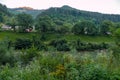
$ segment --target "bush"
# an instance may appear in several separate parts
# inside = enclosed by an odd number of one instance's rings
[[[107,49],[108,48],[108,44],[104,43],[97,44],[93,43],[84,43],[79,40],[78,39],[75,43],[75,49],[78,51],[89,51],[98,50]]]
[[[46,45],[41,41],[41,38],[36,38],[38,37],[33,36],[32,43],[34,46],[35,48],[36,46],[37,50],[43,50],[47,51],[48,49]]]
[[[68,45],[69,44],[58,44],[56,47],[57,51],[70,51],[70,49]]]
[[[16,60],[16,59],[13,52],[9,50],[8,51],[5,47],[1,46],[3,47],[0,47],[0,64],[2,65],[11,64],[9,65],[13,66]]]
[[[93,65],[92,66],[90,65],[91,66],[87,65],[89,66],[84,67],[81,74],[80,80],[109,80],[109,78],[108,73],[106,69],[102,67]]]
[[[50,42],[50,46],[51,45],[57,49],[59,51],[70,51],[70,49],[68,45],[66,40],[62,39],[60,40],[53,40]]]
[[[27,49],[31,47],[32,45],[32,43],[30,39],[19,38],[17,39],[16,40],[14,44],[15,49],[19,49],[17,50],[22,49]]]
[[[38,57],[38,52],[36,48],[32,47],[31,48],[24,51],[22,53],[20,56],[22,63],[25,64],[29,63],[29,61],[32,61],[34,57]]]
[[[50,45],[55,47],[59,44],[63,44],[68,42],[67,41],[63,39],[59,40],[55,39],[57,40],[52,40],[50,43]]]

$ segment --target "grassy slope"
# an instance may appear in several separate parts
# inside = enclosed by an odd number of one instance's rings
[[[35,35],[35,33],[20,33],[8,32],[0,32],[0,40],[2,40],[6,38],[9,38],[11,40],[15,40],[17,38],[32,38],[33,35]]]
[[[69,41],[71,41],[79,39],[84,42],[92,42],[99,43],[103,42],[112,43],[114,42],[114,38],[110,36],[91,36],[81,35],[77,35],[69,34],[63,35],[51,34],[53,35],[49,34],[48,37],[49,35],[49,40],[58,38],[67,39]]]
[[[64,35],[54,34],[48,34],[46,35],[47,39],[47,40],[58,39],[56,38],[68,39],[66,40],[70,41],[78,39],[81,39],[82,41],[89,42],[105,42],[112,43],[114,40],[115,39],[109,36],[89,36],[81,35],[77,36],[79,35],[68,34]],[[2,40],[6,38],[6,37],[10,39],[11,40],[15,40],[17,38],[21,38],[19,37],[24,38],[32,38],[33,34],[34,35],[40,36],[40,33],[21,33],[7,32],[0,32],[0,40]]]

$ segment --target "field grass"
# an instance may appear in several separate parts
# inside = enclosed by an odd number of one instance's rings
[[[120,56],[119,55],[117,59],[116,56],[115,58],[116,54],[114,56],[111,50],[109,50],[83,51],[79,52],[74,49],[68,52],[61,51],[61,52],[55,50],[51,48],[51,50],[45,51],[40,51],[33,47],[23,50],[15,50],[12,48],[8,48],[2,46],[6,46],[6,44],[3,44],[0,49],[1,53],[5,53],[0,56],[0,80],[120,80],[120,70],[119,59],[118,59]],[[64,34],[66,35],[60,34],[46,34],[46,40],[44,41],[48,42],[54,39],[65,39],[69,41],[80,39],[85,42],[92,42],[99,43],[103,42],[112,43],[114,42],[114,38],[110,36],[88,36],[82,35]],[[4,40],[8,37],[9,39],[14,41],[17,38],[28,38],[32,39],[33,36],[41,37],[41,34],[39,33],[23,33],[5,32],[0,32],[0,40]]]
[[[62,52],[39,52],[37,57],[36,55],[33,60],[28,62],[24,66],[18,63],[21,63],[28,59],[27,55],[26,55],[21,59],[20,59],[17,64],[16,62],[15,66],[11,67],[8,65],[7,65],[0,67],[0,80],[120,80],[120,74],[119,69],[120,71],[120,65],[115,65],[116,63],[112,57],[112,54],[109,52],[102,52],[96,53],[91,52],[82,54],[83,53],[69,52],[70,53]],[[25,56],[26,57],[25,60],[23,60],[22,59],[24,59]],[[19,59],[18,56],[17,59]],[[20,56],[20,53],[19,54]],[[112,61],[114,62],[111,62]]]
[[[81,41],[88,42],[106,42],[110,43],[114,41],[114,40],[115,39],[110,36],[92,36],[78,35],[79,36],[75,35],[66,35],[62,38],[65,38],[69,40],[73,40],[80,39]]]
[[[11,32],[0,32],[0,40],[5,40],[3,39],[9,38],[9,39],[14,41],[16,38],[32,38],[33,35],[37,35],[34,33],[23,33]]]
[[[67,34],[61,34],[63,35],[57,34],[46,34],[46,38],[49,42],[49,40],[58,39],[68,39],[66,40],[71,41],[79,39],[84,42],[95,42],[99,43],[104,42],[110,43],[114,42],[114,38],[110,36],[91,36],[81,35]],[[5,40],[3,39],[9,38],[9,39],[14,41],[16,38],[32,38],[34,36],[40,37],[42,35],[39,33],[24,33],[10,32],[0,32],[0,40]]]

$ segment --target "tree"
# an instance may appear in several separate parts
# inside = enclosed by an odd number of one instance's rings
[[[63,26],[65,25],[61,26],[58,26],[60,27],[56,29],[58,29],[57,32],[64,34],[70,32],[70,28],[67,26]]]
[[[96,30],[97,32],[95,25],[92,21],[90,21],[84,20],[86,21],[82,21],[78,23],[73,26],[72,30],[74,34],[83,34],[92,35],[96,34]]]
[[[113,25],[111,21],[105,20],[100,24],[100,33],[104,35],[108,35],[110,32],[110,27],[111,29]]]
[[[114,34],[116,30],[120,28],[120,22],[115,23],[111,22],[113,23],[113,27],[110,28],[111,33]]]
[[[15,33],[16,29],[15,26],[17,25],[16,18],[14,17],[13,17],[9,18],[9,20],[5,23],[8,25],[12,27]]]
[[[85,34],[90,35],[95,35],[97,33],[97,29],[95,25],[92,21],[85,21],[84,24],[85,28],[84,26],[85,30]]]
[[[31,28],[33,24],[33,19],[31,15],[23,13],[19,14],[16,16],[18,26],[20,26],[20,32],[26,32],[26,29]]]
[[[84,34],[84,27],[80,21],[79,23],[75,24],[72,29],[72,32],[75,34]]]
[[[36,29],[41,32],[43,33],[46,32],[50,31],[52,28],[52,23],[53,23],[51,19],[49,18],[51,17],[45,16],[41,17],[38,17],[36,25]]]

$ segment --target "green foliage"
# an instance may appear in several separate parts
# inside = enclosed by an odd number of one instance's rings
[[[81,11],[74,9],[68,6],[64,6],[60,8],[51,8],[45,11],[37,17],[35,25],[37,30],[43,34],[37,33],[29,33],[27,34],[23,33],[1,32],[0,35],[1,39],[6,35],[10,37],[10,41],[7,37],[4,42],[0,42],[0,80],[55,80],[120,80],[120,67],[119,63],[120,59],[120,41],[119,43],[120,37],[120,33],[119,24],[116,24],[116,30],[114,36],[116,36],[116,44],[114,48],[112,48],[112,52],[110,51],[105,50],[108,49],[108,44],[104,42],[109,40],[113,39],[113,37],[108,38],[109,36],[103,36],[103,38],[100,36],[93,36],[93,35],[99,34],[97,32],[101,34],[108,34],[108,32],[111,32],[111,27],[115,26],[114,25],[113,22],[108,21],[104,21],[100,24],[97,23],[99,23],[103,20],[109,19],[113,21],[119,21],[119,16],[117,15],[105,15],[97,13],[93,13],[89,12]],[[21,32],[25,32],[26,29],[30,28],[33,24],[33,20],[31,16],[27,14],[23,13],[16,16],[16,18],[14,17],[9,18],[6,14],[6,9],[4,5],[5,10],[0,6],[0,22],[9,21],[5,24],[8,24],[14,28],[15,28],[16,24],[21,27]],[[52,49],[53,48],[54,51],[50,52],[48,48]],[[71,32],[71,28],[74,34],[67,34]],[[48,32],[54,32],[54,34],[48,34]],[[12,42],[15,40],[14,45]],[[83,36],[85,35],[89,35],[91,36]],[[80,38],[82,40],[76,40]],[[99,42],[103,42],[105,43],[97,43]],[[15,50],[12,49],[14,46]],[[112,17],[117,17],[116,19]],[[78,35],[73,35],[75,34],[80,34]],[[74,48],[76,49],[74,53]],[[61,34],[56,34],[56,33],[60,33]],[[55,47],[56,50],[54,50]],[[16,40],[14,39],[17,38]],[[86,41],[84,42],[81,41]],[[79,52],[76,51],[81,51]]]
[[[116,44],[111,48],[112,52],[113,58],[115,58],[117,63],[119,63],[120,61],[120,41],[119,43],[120,39],[120,28],[118,28],[114,33],[113,35],[115,36],[115,42]]]
[[[37,17],[36,28],[39,32],[44,32],[42,33],[50,31],[52,28],[52,21],[50,17],[48,16],[45,16],[41,17]]]
[[[75,24],[73,28],[72,27],[72,32],[75,34],[84,34],[84,26],[80,25],[83,24],[81,22],[76,24]]]
[[[11,15],[8,10],[6,6],[1,4],[0,2],[0,23],[4,23],[6,21],[5,18]]]
[[[48,9],[39,14],[37,17],[40,16],[45,16],[46,15],[52,18],[53,22],[55,22],[56,25],[61,25],[65,23],[70,23],[71,25],[75,24],[75,23],[80,21],[83,20],[91,20],[95,22],[95,24],[100,24],[103,20],[107,20],[115,22],[119,22],[120,20],[120,16],[118,15],[103,14],[99,13],[86,11],[78,10],[69,6],[65,7],[65,6],[56,8],[53,7]]]
[[[0,44],[0,65],[4,65],[8,64],[12,66],[13,66],[16,60],[14,52],[9,43],[9,40],[5,40],[7,41],[1,41]]]
[[[33,23],[33,19],[31,15],[23,13],[19,14],[16,16],[17,21],[17,25],[20,26],[20,32],[26,32],[26,29],[28,29],[32,27]]]
[[[86,21],[86,26],[83,27],[87,28],[85,30],[85,34],[90,35],[97,35],[97,29],[95,25],[92,21],[88,21],[87,23]]]
[[[120,46],[120,41],[119,43],[120,39],[120,28],[119,28],[115,30],[113,35],[115,38],[116,45]]]
[[[94,66],[96,65],[91,66],[87,65],[89,66],[83,68],[83,70],[81,74],[81,80],[109,80],[108,75],[108,73],[105,68],[98,66]]]
[[[110,21],[105,20],[103,21],[102,22],[100,26],[100,33],[106,35],[108,35],[109,31],[110,33],[110,28],[114,27],[113,26],[112,22]]]
[[[114,64],[109,62],[111,62],[111,59],[109,55],[108,57],[108,53],[99,53],[92,54],[89,52],[90,53],[80,54],[66,53],[62,54],[63,52],[62,53],[56,52],[49,53],[47,52],[37,52],[37,50],[33,47],[31,48],[26,50],[24,53],[20,54],[21,56],[20,61],[25,64],[29,64],[28,65],[18,64],[15,65],[17,66],[10,67],[9,65],[1,66],[0,67],[1,72],[0,73],[0,79],[5,80],[35,80],[33,79],[37,80],[41,79],[46,80],[83,80],[120,80],[120,75],[119,70],[120,68],[119,64],[118,66],[114,68],[109,66]],[[96,56],[94,55],[96,54]]]
[[[17,26],[17,22],[15,17],[12,17],[8,19],[6,23],[7,25],[11,26],[14,31],[16,31],[16,27],[14,26]]]
[[[43,50],[47,51],[48,49],[46,45],[41,41],[44,41],[45,40],[45,36],[43,35],[42,34],[40,38],[35,36],[32,37],[32,43],[35,48],[37,48],[37,50]]]
[[[50,45],[54,46],[58,51],[70,51],[70,48],[66,40],[62,39],[64,40],[52,40],[50,43]]]
[[[56,47],[57,50],[60,51],[70,51],[70,49],[68,45],[69,44],[58,44]]]
[[[91,51],[98,50],[107,49],[108,48],[108,44],[104,43],[99,44],[89,43],[84,43],[79,40],[77,40],[74,45],[76,50],[79,51]]]
[[[2,14],[0,14],[0,23],[4,21]]]
[[[5,15],[9,15],[10,13],[8,11],[7,7],[4,5],[0,4],[0,14]]]
[[[72,27],[72,32],[75,34],[81,34],[92,35],[96,35],[96,31],[97,33],[96,29],[97,30],[94,23],[90,21],[82,21],[74,25],[73,29]]]
[[[42,41],[46,40],[46,36],[43,32],[43,34],[41,34],[40,40]]]
[[[22,52],[20,56],[20,60],[23,64],[27,64],[31,61],[34,60],[32,59],[38,56],[38,51],[37,50],[34,46]]]
[[[120,47],[119,46],[115,46],[111,48],[113,57],[116,61],[114,62],[117,62],[119,65],[120,59]]]
[[[70,28],[67,26],[61,26],[60,28],[60,25],[58,29],[59,30],[55,31],[61,34],[69,33],[70,32]]]
[[[14,44],[15,49],[26,49],[31,47],[32,45],[32,43],[30,39],[27,39],[20,38],[16,39],[16,40]]]

